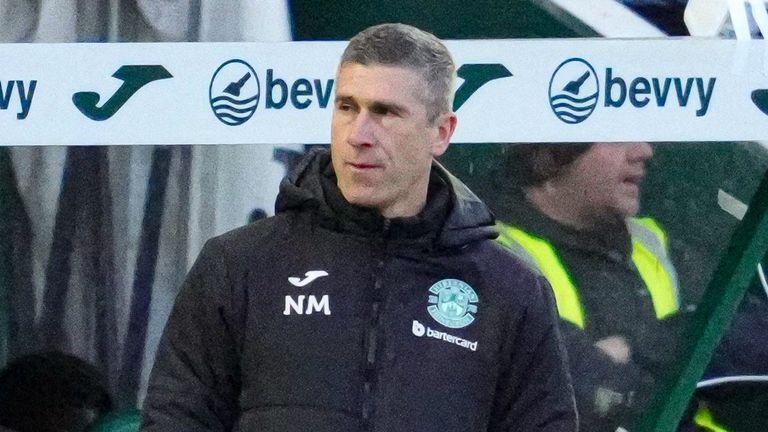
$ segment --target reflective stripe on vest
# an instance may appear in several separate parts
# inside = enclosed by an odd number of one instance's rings
[[[498,227],[501,234],[497,240],[506,247],[538,273],[542,274],[552,286],[559,314],[561,318],[570,322],[582,329],[585,327],[584,314],[577,290],[566,269],[562,264],[554,249],[547,241],[529,234],[517,228],[499,223]]]
[[[632,239],[632,259],[650,294],[657,318],[661,319],[679,310],[679,291],[676,273],[667,255],[667,243],[666,236],[659,226],[650,218],[631,219],[628,226]],[[548,280],[553,289],[560,317],[583,329],[585,328],[585,318],[582,304],[579,299],[578,292],[568,272],[550,243],[515,227],[499,223],[498,227],[501,233],[498,241],[513,253],[540,273]]]
[[[701,407],[697,412],[694,418],[694,423],[705,431],[708,432],[728,432],[725,428],[715,423],[714,419],[710,411],[705,407]]]
[[[652,299],[657,319],[662,319],[678,311],[680,306],[678,282],[676,272],[667,254],[668,247],[666,235],[656,222],[649,218],[632,218],[628,226],[632,239],[633,250],[632,259],[648,289]]]

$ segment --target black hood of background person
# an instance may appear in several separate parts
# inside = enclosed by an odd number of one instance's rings
[[[459,247],[475,241],[496,238],[495,218],[486,205],[471,191],[437,162],[433,161],[428,192],[427,205],[417,216],[389,219],[389,235],[390,239],[417,240],[427,243],[430,248],[446,248]],[[312,211],[318,216],[322,224],[331,228],[363,235],[382,232],[386,220],[377,209],[356,206],[347,202],[336,185],[336,177],[332,167],[330,153],[325,149],[318,149],[310,152],[281,183],[275,207],[277,213],[293,210]]]

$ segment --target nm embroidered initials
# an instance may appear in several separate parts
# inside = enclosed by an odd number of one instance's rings
[[[321,312],[325,315],[331,315],[329,304],[329,295],[323,295],[319,300],[313,295],[306,296],[304,295],[298,295],[296,300],[293,296],[285,295],[285,307],[283,313],[285,315],[290,315],[294,313],[298,315],[310,315],[314,312]],[[305,299],[306,303],[306,309],[305,306]]]

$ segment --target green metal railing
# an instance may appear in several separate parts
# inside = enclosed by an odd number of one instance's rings
[[[757,265],[768,251],[768,173],[767,171],[750,203],[747,213],[733,234],[729,245],[721,260],[692,320],[689,333],[684,339],[680,359],[675,365],[674,380],[663,387],[658,393],[667,397],[658,397],[638,428],[636,432],[669,432],[675,430],[683,415],[695,390],[697,383],[708,365],[712,355],[735,313],[742,298],[754,277]]]

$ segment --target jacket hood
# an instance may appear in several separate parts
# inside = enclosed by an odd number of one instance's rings
[[[438,163],[433,161],[430,183],[430,194],[426,208],[419,215],[408,218],[393,218],[388,221],[393,227],[402,231],[412,230],[414,226],[429,226],[431,240],[435,246],[444,248],[462,246],[478,240],[492,239],[497,236],[494,217],[486,205],[466,186]],[[316,213],[327,224],[332,224],[338,229],[344,231],[365,231],[374,232],[385,224],[386,219],[376,210],[353,205],[344,200],[336,185],[335,175],[332,170],[330,153],[325,149],[311,151],[281,183],[276,203],[276,213],[291,211],[307,211]],[[444,195],[448,204],[436,212],[432,203]],[[332,204],[333,200],[344,202],[341,207]]]

